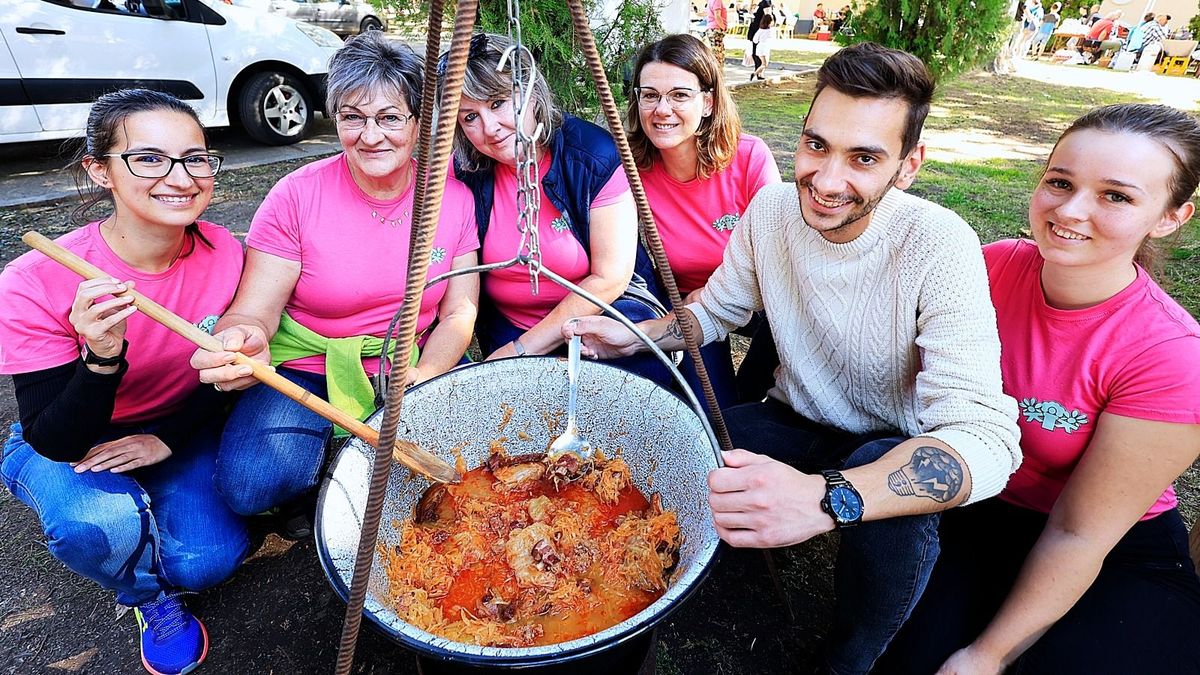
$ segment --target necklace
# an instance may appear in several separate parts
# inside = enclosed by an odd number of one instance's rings
[[[388,218],[379,213],[377,209],[372,208],[371,213],[371,217],[381,223],[389,226],[393,228],[397,228],[402,224],[411,216],[410,211],[406,210],[400,217],[394,218]]]

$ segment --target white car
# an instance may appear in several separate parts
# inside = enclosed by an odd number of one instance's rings
[[[209,0],[0,0],[0,139],[0,143],[48,140],[82,135],[91,101],[104,92],[140,86],[171,93],[193,106],[205,127],[239,124],[256,140],[276,146],[300,141],[311,129],[314,113],[323,109],[329,58],[343,42],[327,29]]]
[[[387,30],[387,24],[382,15],[374,6],[364,0],[231,0],[234,5],[245,6],[313,24],[330,30],[335,33],[344,37],[372,30]]]

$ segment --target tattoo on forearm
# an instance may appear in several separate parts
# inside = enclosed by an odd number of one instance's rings
[[[676,316],[666,328],[661,336],[655,340],[656,345],[662,346],[665,341],[674,340],[684,341],[683,331]]]
[[[950,454],[938,448],[930,446],[922,446],[915,450],[909,463],[888,476],[888,488],[897,495],[927,497],[942,504],[955,498],[961,490],[964,473],[960,463]]]

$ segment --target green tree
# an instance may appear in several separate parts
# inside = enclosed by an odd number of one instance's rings
[[[875,0],[863,8],[853,19],[853,35],[838,34],[838,41],[843,44],[871,41],[910,52],[922,59],[938,79],[944,79],[989,62],[995,57],[1008,33],[1011,22],[1009,0]]]
[[[570,11],[565,0],[521,0],[522,42],[530,48],[560,107],[573,114],[586,118],[596,118],[600,112],[599,98],[579,42],[575,37]],[[623,0],[603,17],[599,16],[602,0],[584,0],[584,5],[593,19],[592,29],[605,66],[608,79],[619,104],[623,103],[625,95],[623,83],[629,80],[636,52],[644,45],[661,37],[664,31],[658,18],[662,9],[662,0]],[[410,35],[423,35],[427,24],[428,0],[380,0],[383,7],[397,11],[399,26]],[[481,0],[476,28],[486,32],[507,34],[509,25],[507,0]],[[446,12],[447,28],[452,24],[453,6],[448,1]]]

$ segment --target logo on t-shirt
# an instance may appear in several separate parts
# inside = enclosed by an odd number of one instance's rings
[[[720,232],[731,231],[735,228],[739,220],[739,216],[736,214],[727,214],[715,220],[712,226],[713,228]]]
[[[560,216],[551,221],[551,228],[556,232],[560,233],[569,228],[569,224],[565,217]]]
[[[1026,422],[1039,423],[1044,430],[1051,431],[1062,429],[1068,434],[1078,430],[1084,425],[1088,423],[1088,416],[1078,410],[1067,411],[1064,405],[1055,401],[1048,401],[1040,402],[1035,398],[1021,399],[1020,406]]]
[[[219,315],[209,315],[195,324],[199,328],[209,334],[213,334],[216,324],[219,319]]]
[[[431,263],[436,264],[441,263],[445,259],[446,253],[446,249],[443,247],[437,247],[432,249],[431,254]]]

